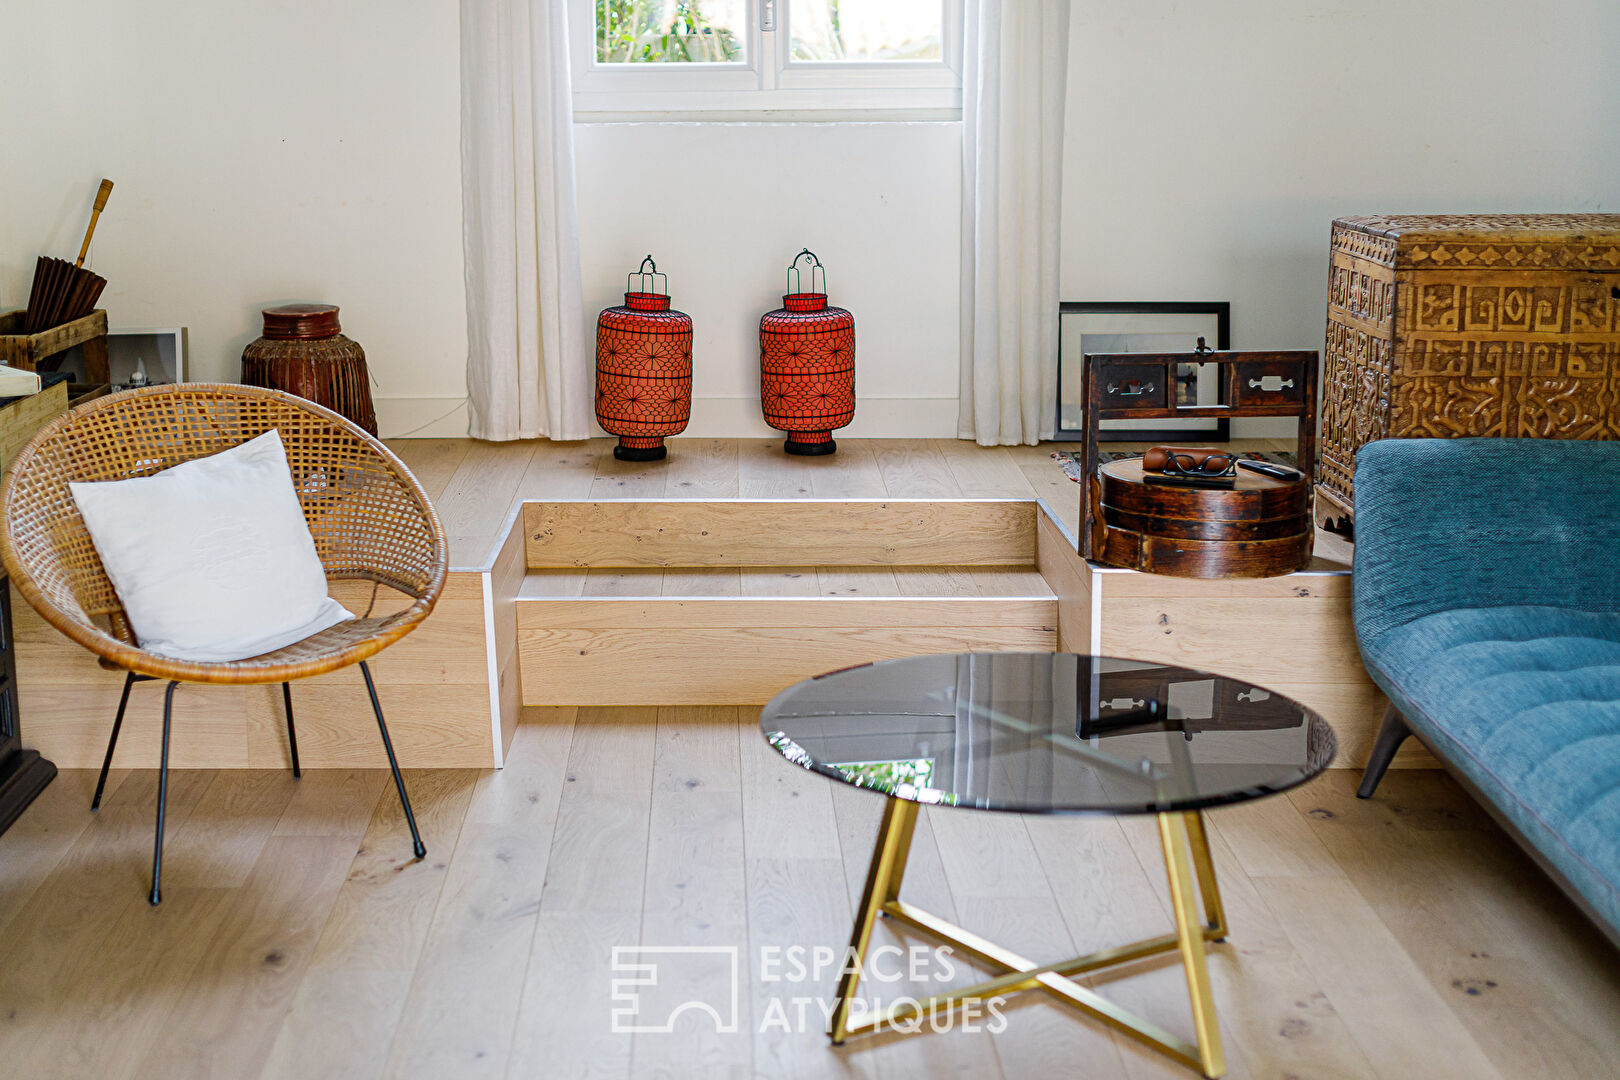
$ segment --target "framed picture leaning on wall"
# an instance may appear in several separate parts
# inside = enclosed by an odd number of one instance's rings
[[[160,328],[111,328],[108,332],[107,346],[111,389],[116,391],[138,386],[186,382],[188,332],[186,327],[164,327]],[[75,382],[86,382],[86,370],[81,346],[75,346],[62,354],[59,368],[70,372]]]
[[[1058,396],[1055,440],[1080,441],[1084,434],[1084,355],[1129,352],[1193,352],[1200,338],[1217,351],[1230,349],[1230,303],[1225,301],[1065,301],[1060,303],[1058,347]],[[1229,420],[1223,419],[1102,420],[1100,442],[1143,442],[1176,441],[1223,442],[1229,439]],[[1221,404],[1224,391],[1215,364],[1180,364],[1175,386],[1176,400],[1182,404]]]

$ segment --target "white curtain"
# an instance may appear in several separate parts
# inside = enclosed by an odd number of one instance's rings
[[[590,437],[593,406],[591,357],[587,354],[581,288],[566,7],[560,0],[461,0],[461,44],[463,223],[469,346],[467,373],[472,437],[505,440],[544,436],[564,440]]]
[[[961,340],[962,362],[958,435],[985,445],[1032,444],[1053,433],[1056,414],[1056,338],[1059,300],[1058,265],[1064,103],[1068,52],[1069,0],[978,0],[970,5],[964,56],[963,238]]]

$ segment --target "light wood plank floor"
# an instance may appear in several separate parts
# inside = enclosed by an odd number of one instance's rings
[[[770,947],[843,947],[882,802],[786,765],[762,743],[753,710],[726,708],[531,710],[503,771],[424,771],[407,775],[430,857],[416,864],[385,772],[176,772],[171,781],[164,906],[145,905],[156,775],[149,771],[116,772],[101,813],[87,812],[93,773],[66,771],[0,841],[0,1076],[9,1077],[897,1077],[1175,1077],[1189,1075],[1039,997],[1013,998],[1004,1031],[883,1037],[832,1050],[819,1032],[834,973],[796,983],[766,979],[758,958]],[[1339,770],[1288,796],[1211,813],[1212,836],[1234,934],[1210,962],[1233,1077],[1605,1077],[1620,1074],[1620,970],[1615,952],[1442,772],[1392,772],[1375,801],[1354,799],[1355,774]],[[983,451],[953,443],[840,443],[840,461],[787,461],[765,441],[683,440],[665,470],[614,463],[604,444],[476,446],[460,439],[401,446],[461,536],[475,539],[519,497],[1003,495],[1041,493],[1073,524],[1078,492],[1041,448]],[[1170,924],[1151,821],[1033,818],[928,810],[914,840],[905,896],[1027,954],[1049,959],[1165,931]],[[672,1034],[612,1035],[612,950],[614,946],[737,945],[742,949],[739,1032],[722,1036],[690,1016]],[[1105,983],[1111,997],[1177,1031],[1191,1030],[1179,969],[1161,959]],[[713,981],[671,965],[668,979],[708,989]],[[475,482],[487,466],[510,490]],[[938,988],[896,983],[883,995]],[[879,943],[910,943],[885,925]]]

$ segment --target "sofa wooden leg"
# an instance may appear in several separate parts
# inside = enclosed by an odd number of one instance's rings
[[[1358,797],[1364,799],[1371,797],[1388,768],[1400,746],[1411,733],[1404,719],[1394,705],[1390,704],[1387,708],[1357,792]]]

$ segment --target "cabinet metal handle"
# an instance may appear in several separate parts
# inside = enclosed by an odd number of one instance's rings
[[[1278,376],[1266,376],[1259,380],[1253,379],[1248,380],[1248,387],[1252,389],[1258,388],[1265,392],[1279,392],[1284,389],[1292,389],[1295,384],[1292,378],[1285,380]],[[1272,385],[1265,385],[1269,381]]]
[[[1107,393],[1114,396],[1127,397],[1141,396],[1154,392],[1155,388],[1153,383],[1142,384],[1134,380],[1128,380],[1123,388],[1113,382],[1109,383],[1106,389]]]

